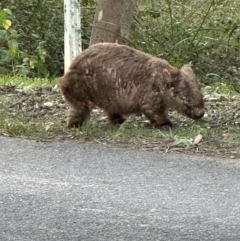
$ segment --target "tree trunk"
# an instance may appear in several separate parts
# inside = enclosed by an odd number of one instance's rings
[[[81,33],[81,13],[80,4],[75,0],[64,0],[64,68],[65,72],[67,71],[74,57],[82,50]]]
[[[101,42],[116,42],[120,44],[128,44],[128,41],[131,23],[132,23],[132,19],[135,2],[135,0],[99,0],[96,11],[95,18],[91,34],[90,45]]]

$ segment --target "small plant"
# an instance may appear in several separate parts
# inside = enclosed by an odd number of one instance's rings
[[[8,9],[4,9],[0,11],[0,26],[2,26],[5,30],[9,29],[9,28],[12,24],[12,23],[8,18],[7,20],[8,15],[12,15],[11,11]]]

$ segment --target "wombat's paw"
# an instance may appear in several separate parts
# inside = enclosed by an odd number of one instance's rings
[[[120,126],[125,120],[126,119],[121,116],[122,115],[116,114],[109,114],[108,117],[111,123],[116,126]]]
[[[76,118],[68,118],[67,123],[68,128],[77,128],[82,126],[83,122],[81,119],[74,117]]]

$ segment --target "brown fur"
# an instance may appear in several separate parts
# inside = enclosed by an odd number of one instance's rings
[[[114,124],[123,124],[125,115],[143,113],[150,121],[150,123],[157,127],[172,124],[167,113],[168,108],[173,109],[193,119],[200,119],[204,114],[204,106],[203,97],[200,91],[200,86],[190,66],[185,64],[181,69],[174,68],[166,61],[162,59],[154,57],[129,47],[112,43],[102,43],[93,45],[78,55],[73,61],[68,71],[64,76],[60,78],[60,85],[61,91],[69,105],[70,109],[68,116],[68,127],[75,127],[81,126],[85,120],[89,117],[91,110],[94,105],[103,109],[107,114],[110,121]]]

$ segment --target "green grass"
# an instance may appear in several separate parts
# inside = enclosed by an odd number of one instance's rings
[[[57,80],[56,78],[52,79],[40,78],[32,78],[24,77],[16,75],[15,76],[5,75],[0,75],[0,86],[7,85],[12,85],[14,86],[23,88],[24,87],[36,87],[49,86],[47,85],[53,86],[57,84]]]

